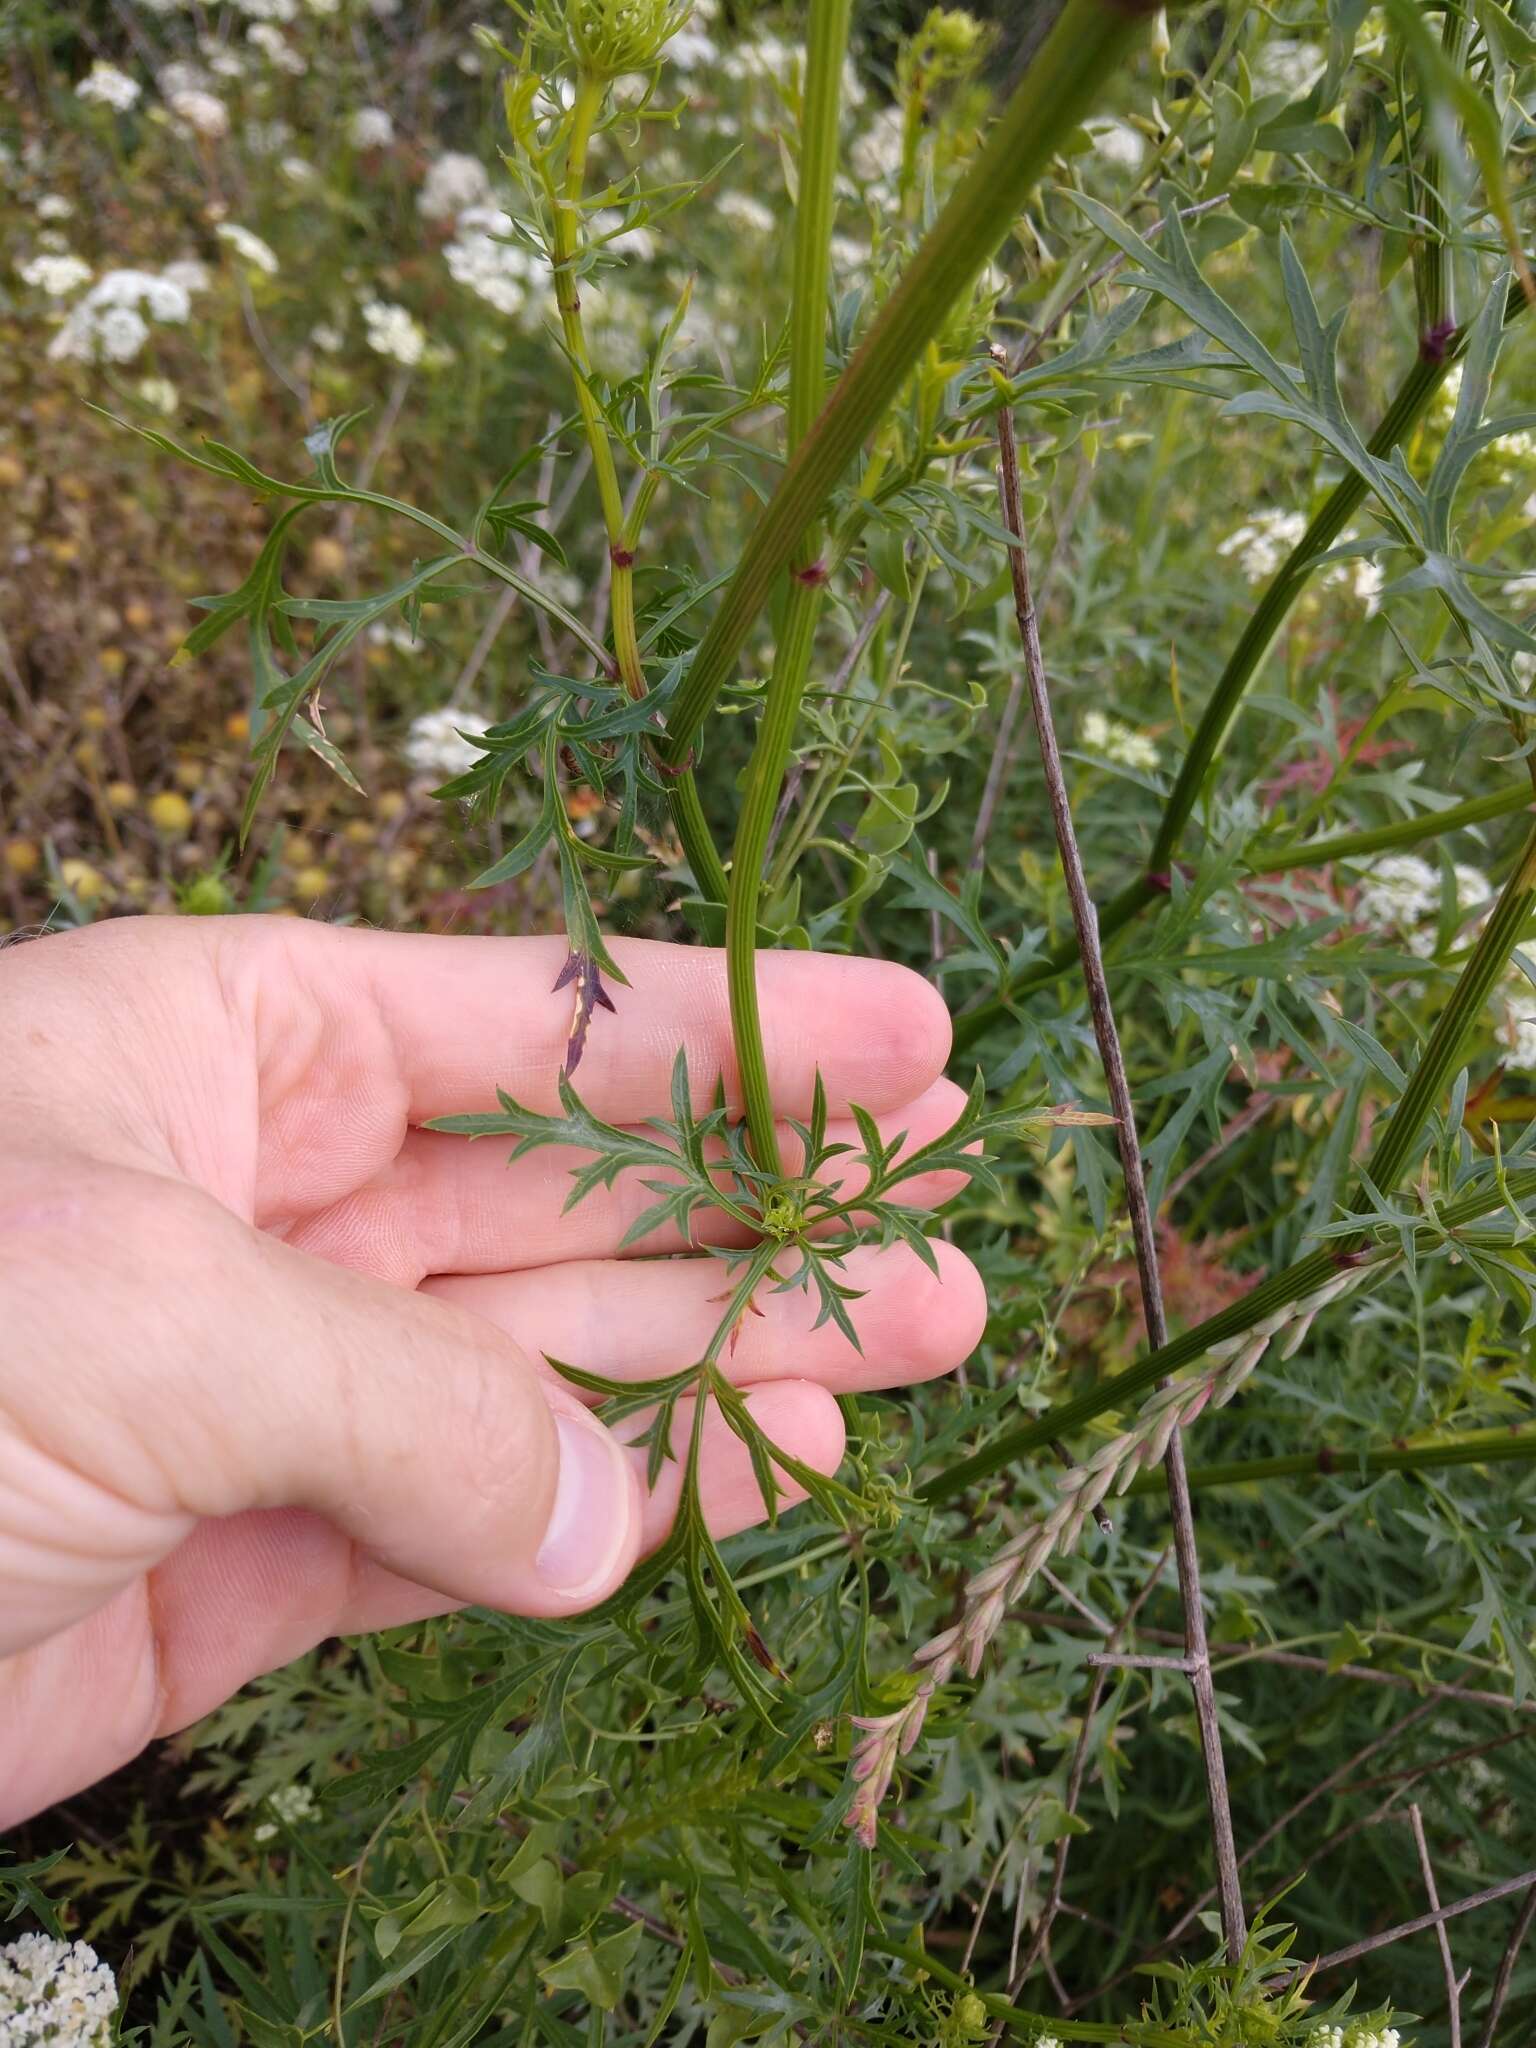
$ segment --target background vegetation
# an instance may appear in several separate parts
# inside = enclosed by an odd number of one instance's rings
[[[1372,1270],[1191,1434],[1198,1537],[1245,1902],[1293,1925],[1295,1958],[1323,1956],[1426,1911],[1412,1811],[1447,1903],[1527,1872],[1533,1759],[1527,1121],[1536,1059],[1536,992],[1479,937],[1511,876],[1501,947],[1523,938],[1536,447],[1535,329],[1514,279],[1536,54],[1522,9],[1283,5],[1193,6],[1162,21],[1059,150],[988,274],[921,361],[855,483],[873,506],[831,577],[761,918],[783,942],[885,953],[936,977],[994,1103],[1105,1103],[1034,735],[996,499],[996,345],[1011,373],[1044,662],[1140,1121],[1169,1317],[1192,1363],[1275,1305],[1264,1278],[1339,1247]],[[866,1840],[847,1827],[856,1729],[909,1706],[915,1649],[965,1614],[965,1587],[1139,1411],[1147,1346],[1118,1166],[1106,1134],[1078,1126],[1002,1154],[943,1221],[989,1279],[987,1338],[954,1384],[857,1404],[851,1528],[824,1502],[727,1546],[727,1564],[775,1672],[756,1676],[675,1578],[573,1629],[474,1615],[322,1651],[256,1685],[165,1753],[21,1831],[0,1874],[21,1912],[90,1936],[121,1971],[126,2019],[158,2044],[514,2042],[1061,2039],[1300,2043],[1326,2022],[1436,2047],[1459,2037],[1434,1933],[1388,1945],[1286,1997],[1274,1916],[1242,1960],[1219,1961],[1205,1788],[1188,1677],[1171,1664],[1089,1667],[1100,1641],[1166,1660],[1184,1641],[1160,1479],[1025,1588],[978,1668],[942,1686]],[[538,675],[591,675],[562,620],[490,575],[382,609],[330,613],[410,577],[420,536],[354,496],[307,513],[287,565],[288,633],[359,623],[279,755],[248,640],[232,633],[179,662],[194,599],[244,585],[275,508],[226,469],[191,467],[101,416],[303,478],[321,426],[366,407],[341,457],[346,478],[467,530],[489,503],[495,557],[604,644],[612,622],[608,541],[525,189],[502,165],[504,58],[474,33],[478,9],[350,0],[6,10],[0,590],[0,849],[11,930],[124,914],[270,911],[441,930],[524,931],[560,921],[571,848],[640,847],[649,867],[582,867],[604,927],[683,939],[712,924],[654,793],[627,811],[593,759],[562,761],[559,831],[509,861],[542,805],[516,748],[479,805],[432,792],[487,757],[463,736],[521,715]],[[795,11],[696,12],[597,148],[584,309],[595,391],[625,434],[661,410],[707,427],[657,488],[635,590],[653,661],[687,657],[779,471],[804,25]],[[1003,14],[994,34],[858,9],[845,85],[828,331],[835,370],[885,299],[1042,24]],[[782,612],[760,618],[697,763],[704,808],[727,844]],[[1469,959],[1429,1134],[1387,1181],[1361,1175]],[[1463,2040],[1479,2038],[1523,1894],[1448,1923]],[[1404,387],[1399,454],[1306,580],[1284,564]],[[1222,743],[1202,754],[1200,720],[1256,617],[1279,631]],[[1497,2039],[1536,2031],[1536,1947],[1515,1957]],[[273,774],[241,849],[253,753]]]

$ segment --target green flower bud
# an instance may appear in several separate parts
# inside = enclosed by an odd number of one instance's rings
[[[563,49],[577,69],[605,81],[649,69],[658,61],[667,42],[686,23],[692,11],[692,0],[540,0],[534,19],[543,38]]]
[[[224,880],[217,874],[204,872],[189,879],[179,892],[178,909],[183,915],[204,916],[224,915],[234,911],[234,900]]]
[[[982,1999],[975,1993],[967,1993],[959,1998],[954,2009],[954,2017],[958,2024],[969,2033],[979,2035],[986,2031],[988,2020],[987,2009]]]

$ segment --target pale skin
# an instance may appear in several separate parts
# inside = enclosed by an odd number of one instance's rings
[[[553,1113],[570,997],[553,993],[561,940],[404,937],[256,918],[121,921],[0,954],[0,1817],[5,1827],[104,1775],[320,1640],[404,1624],[467,1603],[556,1618],[597,1605],[666,1534],[679,1492],[675,1465],[648,1491],[643,1451],[620,1441],[543,1361],[546,1354],[615,1379],[649,1379],[694,1361],[714,1329],[727,1269],[672,1237],[618,1251],[629,1220],[654,1198],[626,1182],[562,1215],[574,1155],[545,1149],[508,1168],[504,1141],[469,1142],[420,1128],[429,1118],[493,1107],[498,1085],[532,1108]],[[862,1353],[825,1325],[804,1293],[765,1291],[724,1362],[779,1448],[827,1473],[844,1451],[838,1394],[904,1384],[950,1370],[978,1341],[985,1311],[980,1279],[961,1253],[937,1241],[938,1279],[904,1246],[849,1257]],[[916,1147],[952,1123],[962,1096],[942,1075],[950,1034],[944,1004],[919,978],[890,963],[779,953],[759,962],[770,1078],[781,1115],[805,1117],[819,1066],[836,1121],[856,1101]],[[578,1079],[592,1110],[618,1124],[666,1114],[673,1055],[685,1045],[698,1108],[733,1071],[723,954],[641,942],[614,944],[630,985],[594,1024]],[[705,1426],[701,1497],[716,1535],[751,1526],[764,1512],[744,1446],[712,1415]],[[909,1182],[901,1199],[929,1204],[955,1192],[954,1176]]]

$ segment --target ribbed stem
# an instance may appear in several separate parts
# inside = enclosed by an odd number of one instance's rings
[[[810,666],[826,573],[817,556],[820,528],[813,521],[796,546],[734,849],[726,924],[728,979],[738,1072],[753,1154],[764,1171],[783,1172],[767,1072],[755,972],[757,925],[767,847]],[[827,298],[841,106],[841,84],[851,0],[811,0],[798,175],[790,329],[787,435],[791,458],[803,442],[824,401]]]
[[[1265,1280],[1242,1299],[1070,1401],[1057,1405],[1035,1420],[1001,1436],[923,1483],[917,1495],[928,1502],[943,1502],[1028,1453],[1068,1437],[1102,1413],[1122,1405],[1163,1378],[1201,1359],[1212,1344],[1243,1334],[1271,1314],[1312,1293],[1338,1274],[1356,1240],[1336,1240]],[[1504,1205],[1506,1198],[1520,1203],[1536,1197],[1536,1170],[1517,1171],[1442,1209],[1438,1222],[1447,1230],[1457,1230]]]
[[[668,718],[668,756],[677,763],[686,757],[779,573],[919,357],[1000,242],[1058,142],[1090,110],[1103,83],[1137,38],[1151,10],[1115,0],[1069,0],[1050,35],[945,207],[789,465],[756,525]]]
[[[1187,1478],[1191,1492],[1291,1478],[1336,1476],[1348,1479],[1383,1474],[1536,1459],[1536,1431],[1523,1434],[1519,1425],[1468,1433],[1429,1444],[1332,1448],[1271,1458],[1211,1464],[1188,1469]],[[1125,1497],[1158,1493],[1162,1484],[1159,1473],[1140,1474],[1125,1490]]]
[[[1246,864],[1254,874],[1285,873],[1413,844],[1533,807],[1532,791],[1528,783],[1476,797],[1459,804],[1379,826],[1248,857]]]

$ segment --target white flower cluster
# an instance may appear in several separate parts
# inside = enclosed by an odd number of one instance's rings
[[[150,337],[150,321],[183,325],[190,316],[192,291],[200,288],[204,276],[199,265],[173,264],[161,273],[127,269],[106,272],[70,310],[46,351],[51,361],[132,361]]]
[[[1100,118],[1086,123],[1087,130],[1093,140],[1094,154],[1114,168],[1132,171],[1139,169],[1145,156],[1146,142],[1141,133],[1127,122],[1109,118]]]
[[[247,267],[265,275],[275,275],[279,268],[278,258],[269,245],[252,231],[235,222],[220,222],[216,230],[219,239],[226,243]]]
[[[1425,958],[1433,951],[1441,891],[1440,871],[1416,855],[1388,854],[1376,859],[1358,889],[1354,906],[1356,918],[1371,929],[1406,935],[1411,951]],[[1482,871],[1466,863],[1456,863],[1453,870],[1458,904],[1462,911],[1489,904],[1493,889]]]
[[[1536,1072],[1536,988],[1520,968],[1512,963],[1492,997],[1499,1011],[1496,1036],[1509,1052],[1512,1064],[1525,1071]]]
[[[307,60],[286,38],[279,27],[270,21],[258,20],[247,30],[247,41],[263,53],[273,66],[293,76],[303,76],[307,70]]]
[[[119,2003],[113,1972],[88,1944],[63,1942],[39,1933],[29,1933],[0,1948],[0,2048],[104,2048],[110,2037],[110,2020]]]
[[[490,180],[485,168],[477,157],[457,152],[445,152],[430,164],[417,198],[418,209],[425,218],[436,221],[454,220],[467,209],[482,205],[490,195]]]
[[[76,97],[86,101],[105,105],[119,111],[129,111],[141,97],[141,87],[136,81],[117,67],[103,60],[96,60],[89,74],[75,87]]]
[[[1378,2030],[1368,2026],[1345,2026],[1326,2023],[1314,2029],[1308,2038],[1307,2048],[1400,2048],[1400,2036],[1397,2029],[1390,2027]]]
[[[267,1797],[266,1806],[275,1819],[261,1823],[253,1829],[253,1840],[260,1844],[278,1837],[279,1824],[294,1828],[314,1819],[319,1810],[312,1790],[306,1785],[295,1782],[276,1790]]]
[[[1082,720],[1081,737],[1084,747],[1110,761],[1136,770],[1151,771],[1156,769],[1159,759],[1158,747],[1149,737],[1098,710],[1089,710]]]
[[[1258,512],[1251,521],[1239,527],[1219,545],[1217,552],[1225,557],[1235,556],[1246,579],[1252,583],[1267,581],[1278,569],[1306,531],[1306,519],[1300,512],[1271,510]]]
[[[864,185],[878,185],[895,178],[902,163],[904,122],[901,109],[887,105],[875,114],[869,127],[852,143],[848,158],[854,175]]]
[[[472,708],[447,705],[418,716],[410,726],[405,748],[406,757],[411,767],[419,773],[448,779],[464,773],[482,757],[483,750],[464,736],[464,731],[483,730],[487,721]]]
[[[74,254],[65,251],[42,253],[16,264],[16,272],[23,282],[51,297],[67,297],[87,283],[92,274],[90,265]]]
[[[407,369],[420,365],[426,350],[427,339],[425,331],[405,307],[377,299],[369,299],[361,305],[367,345],[377,353]]]
[[[199,86],[184,86],[166,93],[166,105],[183,128],[210,139],[220,139],[227,135],[230,123],[227,107],[217,96]]]
[[[362,150],[388,147],[394,142],[394,123],[388,111],[380,107],[366,106],[355,110],[350,117],[348,132],[353,147]]]
[[[537,312],[543,302],[537,287],[548,281],[546,271],[530,250],[510,239],[514,225],[509,214],[494,205],[473,205],[459,213],[453,238],[444,246],[443,255],[451,277],[504,314],[514,317]]]

